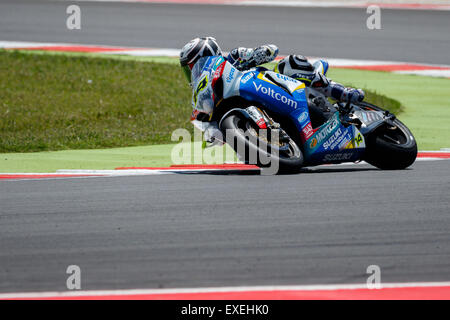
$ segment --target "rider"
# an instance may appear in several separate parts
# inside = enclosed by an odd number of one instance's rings
[[[329,97],[341,102],[361,102],[364,98],[364,92],[360,89],[347,88],[326,78],[326,73],[328,69],[328,63],[323,60],[316,61],[313,65],[303,56],[299,55],[289,55],[278,62],[274,69],[274,71],[294,78],[304,83],[307,87],[311,87]],[[241,47],[233,49],[225,59],[239,70],[242,71],[273,61],[278,54],[278,47],[272,44],[267,44],[253,49]],[[222,52],[215,38],[211,37],[196,38],[192,40],[183,47],[180,53],[180,64],[190,84],[191,81],[191,72],[196,62],[202,57],[209,56],[222,55]],[[210,112],[204,110],[198,110],[195,104],[193,103],[194,110],[191,117],[191,122],[197,127],[205,129],[204,125],[199,123],[207,121]],[[310,106],[310,111],[319,115],[324,111],[314,106]],[[218,124],[211,124],[214,130]],[[322,116],[324,121],[326,117]]]

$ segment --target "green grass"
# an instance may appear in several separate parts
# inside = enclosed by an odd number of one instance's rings
[[[138,56],[115,54],[94,53],[90,52],[89,53],[83,52],[72,52],[56,51],[34,50],[4,50],[0,49],[0,52],[5,51],[12,52],[10,51],[20,52],[21,54],[38,55],[54,56],[77,57],[99,58],[111,60],[132,61],[155,62],[168,64],[179,65],[178,59],[173,57],[157,56]]]
[[[139,61],[80,56],[31,54],[0,51],[0,152],[23,152],[74,149],[90,149],[168,143],[173,130],[181,127],[190,128],[189,117],[191,112],[190,101],[190,91],[180,70],[176,65]]]

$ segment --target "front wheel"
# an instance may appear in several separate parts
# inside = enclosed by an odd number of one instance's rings
[[[253,122],[242,115],[238,114],[231,114],[221,121],[221,129],[224,133],[228,144],[232,147],[241,159],[250,164],[255,164],[260,167],[271,167],[278,166],[278,173],[287,173],[298,172],[302,166],[304,161],[302,152],[295,142],[289,137],[273,141],[271,139],[271,129],[261,130]]]
[[[377,128],[374,132],[370,133],[366,140],[366,150],[364,160],[373,165],[381,169],[393,170],[398,169],[404,169],[413,164],[417,156],[417,144],[411,132],[402,122],[397,119],[395,119],[391,125],[387,123]],[[367,109],[376,110],[380,111],[381,109],[373,105],[367,104]]]

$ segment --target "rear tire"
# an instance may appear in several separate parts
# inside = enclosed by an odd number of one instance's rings
[[[231,114],[221,121],[221,129],[226,137],[226,141],[230,141],[230,138],[234,142],[232,146],[235,151],[241,159],[250,164],[254,164],[260,167],[269,167],[273,165],[273,161],[278,161],[279,167],[278,173],[291,173],[298,172],[302,167],[304,160],[302,152],[296,143],[290,138],[286,152],[271,145],[262,139],[256,132],[258,128],[248,119],[242,115],[236,114]],[[243,151],[238,148],[244,145],[245,155],[238,153]],[[274,148],[278,150],[278,153],[273,152]],[[252,155],[256,155],[252,159]],[[232,136],[226,136],[227,134]]]

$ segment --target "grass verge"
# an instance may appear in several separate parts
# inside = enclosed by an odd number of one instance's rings
[[[33,172],[38,173],[47,172],[45,173],[54,172],[60,169],[92,169],[99,170],[114,169],[118,167],[169,167],[172,163],[171,156],[172,150],[175,144],[165,144],[163,145],[158,145],[118,148],[87,150],[69,150],[45,152],[25,153],[6,153],[0,154],[0,173],[18,173]],[[200,143],[194,143],[191,147],[192,163],[203,163],[199,161],[193,159],[199,159],[207,153],[221,152],[224,153],[223,159],[233,161],[237,160],[232,149],[228,146],[220,147],[216,146],[202,151]],[[221,149],[226,147],[228,150]]]
[[[171,144],[162,145],[133,147],[105,149],[87,150],[70,150],[47,152],[25,153],[9,153],[0,155],[0,172],[54,172],[60,169],[113,169],[118,167],[139,166],[144,166],[148,167],[155,166],[168,166],[171,162],[170,156],[173,145]]]
[[[80,56],[29,54],[0,51],[0,152],[24,152],[71,149],[91,149],[168,143],[173,130],[182,127],[189,128],[190,102],[190,91],[178,67],[174,65],[127,60]]]

